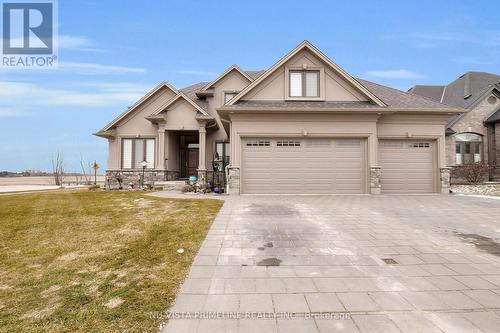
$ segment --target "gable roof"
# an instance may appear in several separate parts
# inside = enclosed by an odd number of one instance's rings
[[[156,109],[151,115],[153,117],[158,115],[170,106],[180,99],[184,99],[186,101],[191,105],[198,111],[203,115],[206,116],[211,117],[206,110],[205,110],[199,105],[189,98],[183,91],[179,91],[177,95]]]
[[[229,106],[233,105],[257,86],[295,55],[301,51],[307,49],[328,65],[337,73],[348,82],[358,89],[365,96],[379,106],[385,106],[384,102],[374,95],[346,72],[326,56],[308,41],[304,39],[304,41],[268,69],[249,85],[245,88],[228,103]]]
[[[250,82],[254,81],[254,78],[250,75],[255,75],[255,72],[251,71],[246,72],[240,69],[237,65],[233,64],[214,80],[201,89],[202,90],[206,90],[212,88],[215,84],[221,80],[227,75],[234,70],[238,72]]]
[[[410,89],[411,92],[419,95],[426,96],[437,101],[441,101],[447,104],[463,108],[472,108],[482,99],[485,94],[491,91],[494,86],[500,84],[500,75],[483,72],[466,72],[458,78],[443,88],[442,95],[438,100],[434,93],[428,95],[429,86],[416,86]]]
[[[178,94],[178,90],[171,85],[167,81],[163,81],[150,91],[144,96],[131,106],[125,111],[109,123],[101,130],[94,134],[100,135],[112,129],[119,122],[127,116],[134,111],[141,105],[154,95],[156,93],[163,88],[167,88],[176,94]]]

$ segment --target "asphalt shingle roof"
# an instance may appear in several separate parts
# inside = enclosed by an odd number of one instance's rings
[[[368,81],[361,79],[356,79],[358,81],[390,107],[393,108],[412,108],[435,109],[444,109],[448,108],[453,109],[453,107],[435,101],[431,99],[408,92],[404,92],[399,90]]]
[[[494,85],[500,83],[500,75],[483,72],[467,72],[445,87],[445,91],[437,99],[435,93],[429,93],[429,86],[420,86],[418,85],[410,89],[411,92],[419,95],[426,96],[439,102],[442,97],[442,102],[446,104],[462,108],[469,108],[488,90]]]

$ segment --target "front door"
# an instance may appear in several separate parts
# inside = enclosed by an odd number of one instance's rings
[[[192,176],[197,176],[197,172],[199,159],[199,149],[195,148],[188,148],[187,151],[187,161],[186,166],[187,170],[186,171],[187,177]]]

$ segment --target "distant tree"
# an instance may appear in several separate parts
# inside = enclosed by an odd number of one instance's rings
[[[60,186],[64,185],[63,184],[65,174],[64,167],[64,160],[62,154],[58,151],[56,155],[52,160],[52,168],[55,185]]]

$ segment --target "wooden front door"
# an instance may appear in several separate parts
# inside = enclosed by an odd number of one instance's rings
[[[199,160],[199,149],[197,148],[188,148],[187,151],[187,155],[186,172],[187,176],[197,176],[197,172]]]

